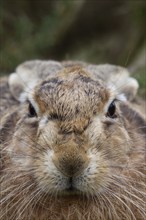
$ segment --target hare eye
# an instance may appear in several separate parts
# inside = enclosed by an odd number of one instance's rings
[[[29,117],[37,117],[37,114],[32,104],[29,102],[29,108],[28,106],[29,113]]]
[[[117,116],[115,114],[116,110],[116,106],[114,100],[110,105],[108,109],[108,111],[106,115],[107,117],[114,118]]]

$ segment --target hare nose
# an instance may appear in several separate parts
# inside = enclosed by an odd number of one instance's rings
[[[76,175],[80,173],[80,171],[81,173],[84,167],[84,162],[80,156],[78,156],[75,158],[66,158],[64,155],[61,159],[60,157],[60,162],[59,160],[61,170],[64,174],[71,177]]]
[[[71,177],[76,176],[81,174],[85,168],[87,164],[87,162],[86,157],[76,153],[77,154],[66,153],[62,155],[61,155],[56,159],[54,159],[54,163],[57,168],[60,172],[66,176]]]

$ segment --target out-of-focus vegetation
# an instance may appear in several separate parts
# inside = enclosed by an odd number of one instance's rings
[[[145,75],[146,75],[145,64],[145,52],[141,52],[145,50],[144,42],[146,35],[145,31],[146,11],[146,0],[125,0],[121,1],[103,0],[23,0],[1,0],[0,23],[1,47],[1,52],[0,73],[9,73],[14,70],[17,65],[25,60],[36,59],[51,59],[60,60],[69,59],[82,60],[93,63],[111,63],[121,65],[126,67],[130,66],[135,75],[139,81],[142,88],[146,88]]]
[[[138,80],[140,88],[139,91],[139,95],[143,97],[144,98],[146,98],[146,68],[142,68],[140,69],[132,75]]]

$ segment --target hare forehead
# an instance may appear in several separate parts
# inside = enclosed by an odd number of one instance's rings
[[[73,79],[68,78],[66,79],[59,78],[59,77],[48,79],[37,86],[35,87],[33,95],[33,99],[37,104],[38,105],[41,112],[43,113],[47,111],[51,114],[56,113],[54,114],[61,115],[73,115],[81,113],[84,114],[87,112],[94,113],[102,111],[103,108],[105,104],[109,99],[110,95],[109,92],[100,80],[93,80],[89,77],[80,75],[82,76],[77,76]]]

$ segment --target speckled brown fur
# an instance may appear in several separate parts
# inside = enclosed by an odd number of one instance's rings
[[[118,71],[125,77],[125,70],[119,67],[107,65],[103,66],[89,65],[82,62],[65,62],[61,63],[53,61],[30,61],[19,66],[16,70],[17,74],[11,75],[9,79],[1,79],[1,125],[0,129],[1,149],[1,184],[0,199],[1,203],[0,214],[0,220],[114,220],[142,220],[146,218],[144,201],[145,189],[144,162],[145,164],[145,143],[146,139],[145,134],[146,123],[144,118],[132,108],[129,102],[115,101],[116,111],[113,117],[109,117],[107,113],[111,102],[118,99],[118,86],[115,91],[108,85],[111,80]],[[131,90],[130,99],[134,96],[136,89],[136,82],[132,79],[132,85],[126,87],[127,95]],[[124,86],[125,82],[122,86],[122,90],[124,93]]]

